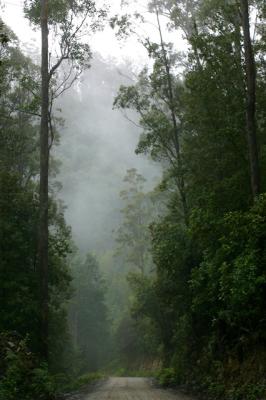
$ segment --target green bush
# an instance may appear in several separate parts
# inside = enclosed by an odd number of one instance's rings
[[[164,387],[173,386],[177,383],[177,379],[175,371],[173,368],[165,368],[160,371],[159,372],[156,377],[159,384]]]
[[[104,375],[99,372],[93,372],[95,373],[90,373],[84,374],[77,379],[77,385],[79,388],[93,383],[104,378]]]
[[[55,377],[57,389],[57,392],[63,393],[76,391],[86,386],[96,382],[100,380],[104,379],[104,375],[102,373],[98,372],[92,372],[94,373],[90,373],[84,374],[74,379],[63,374],[57,375]]]
[[[0,334],[0,346],[1,362],[0,366],[1,370],[0,385],[0,400],[43,400],[54,399],[56,388],[54,380],[49,374],[47,365],[44,363],[38,363],[37,359],[27,346],[27,339],[22,339],[7,333]]]
[[[266,389],[266,384],[247,384],[239,387],[234,387],[229,390],[228,396],[228,400],[261,400],[265,399]]]

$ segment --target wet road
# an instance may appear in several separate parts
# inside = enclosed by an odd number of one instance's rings
[[[160,389],[154,387],[150,385],[150,380],[146,378],[110,378],[93,392],[87,395],[84,400],[192,400],[192,399],[182,394],[175,394],[166,390]]]

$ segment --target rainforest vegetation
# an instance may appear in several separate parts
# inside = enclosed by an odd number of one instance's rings
[[[161,385],[180,386],[210,399],[259,400],[266,398],[266,10],[265,0],[152,0],[145,5],[145,12],[138,11],[137,2],[125,2],[119,15],[112,14],[107,6],[88,0],[27,0],[24,4],[24,15],[43,40],[38,54],[28,54],[11,28],[0,18],[0,389],[0,400],[50,400],[106,375],[155,376]],[[117,64],[101,59],[90,47],[91,34],[106,28],[111,26],[121,44],[136,36],[148,55],[146,66],[139,68],[131,64]],[[74,213],[65,206],[77,192],[83,193]],[[147,15],[152,22],[156,39],[143,33]],[[140,160],[139,164],[128,154],[135,151]],[[79,235],[71,224],[74,219],[78,220]],[[121,131],[121,140],[116,140],[115,131]],[[89,78],[95,69],[94,81]]]

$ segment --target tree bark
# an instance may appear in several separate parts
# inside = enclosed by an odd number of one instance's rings
[[[48,182],[49,160],[49,147],[48,143],[49,131],[49,82],[48,59],[48,0],[41,0],[41,38],[42,42],[41,69],[41,116],[40,139],[40,187],[39,220],[38,256],[39,262],[40,290],[40,345],[41,355],[44,360],[48,360]]]
[[[250,166],[250,173],[252,194],[254,199],[260,192],[260,177],[258,153],[256,125],[256,68],[250,34],[249,11],[249,7],[248,0],[241,0],[241,11],[244,46],[244,51],[246,75],[246,125],[248,149]]]

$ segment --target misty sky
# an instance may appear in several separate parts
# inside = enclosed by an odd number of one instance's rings
[[[139,42],[137,36],[131,35],[126,41],[120,42],[117,39],[114,32],[107,23],[103,31],[95,33],[89,38],[89,42],[93,50],[101,54],[101,56],[108,59],[112,58],[114,62],[118,62],[127,60],[131,60],[140,66],[146,64],[148,60],[147,52]],[[23,0],[0,0],[0,5],[3,5],[0,9],[2,18],[13,30],[19,38],[23,48],[30,52],[40,48],[40,31],[34,31],[27,20],[23,17]],[[159,33],[156,24],[155,16],[147,12],[146,6],[148,2],[147,0],[129,0],[121,9],[121,4],[124,0],[97,0],[97,7],[103,4],[107,4],[109,8],[109,16],[137,11],[144,16],[148,23],[138,25],[139,33],[143,38],[148,37],[155,41],[159,39]],[[181,33],[175,32],[169,32],[164,28],[164,39],[173,42],[179,50],[183,50],[187,47]],[[168,20],[161,17],[162,26],[166,25]]]
[[[137,38],[133,36],[127,40],[127,42],[120,43],[117,39],[112,29],[106,24],[105,29],[101,32],[96,33],[88,39],[93,50],[98,52],[104,57],[108,58],[111,57],[116,60],[127,59],[133,59],[135,62],[143,64],[147,62],[147,55],[145,49],[138,43]],[[40,47],[40,31],[34,31],[27,20],[23,17],[23,0],[0,0],[0,4],[2,5],[1,15],[4,20],[13,30],[19,38],[23,47],[29,51],[39,49]],[[110,10],[109,12],[111,16],[121,12],[121,0],[98,1],[97,2],[97,7],[104,3],[108,4]],[[154,33],[154,27],[150,24],[149,24],[142,28],[144,34],[150,35]],[[141,2],[145,5],[145,0]]]

